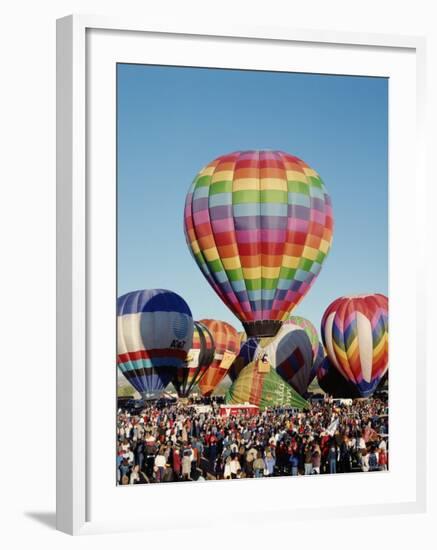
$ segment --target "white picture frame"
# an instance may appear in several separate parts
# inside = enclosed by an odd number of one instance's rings
[[[425,41],[422,37],[344,33],[276,28],[195,28],[152,26],[142,21],[75,15],[58,20],[57,25],[57,529],[70,534],[155,528],[161,520],[150,510],[146,514],[146,494],[159,502],[163,495],[190,505],[197,501],[205,502],[215,494],[219,503],[228,498],[254,498],[261,492],[276,491],[279,497],[274,504],[258,503],[265,516],[275,515],[286,518],[291,510],[295,519],[341,514],[358,516],[373,513],[410,513],[426,511],[426,363],[424,338],[425,330],[425,288],[416,282],[424,279],[424,246],[416,236],[427,221],[410,210],[410,222],[414,229],[408,233],[402,229],[402,217],[419,193],[425,195],[423,128],[424,109]],[[390,284],[391,316],[394,320],[391,355],[398,363],[413,362],[416,367],[414,376],[408,379],[395,372],[390,381],[395,406],[390,419],[393,430],[393,449],[396,449],[396,421],[404,422],[399,400],[409,391],[415,403],[413,426],[416,441],[413,473],[405,478],[398,495],[393,487],[400,485],[396,475],[396,456],[394,452],[394,470],[387,473],[386,493],[374,502],[370,493],[377,486],[373,475],[364,478],[370,494],[360,502],[360,497],[341,503],[345,480],[304,479],[294,480],[293,491],[329,491],[333,480],[339,489],[339,500],[329,507],[322,503],[315,508],[309,503],[299,505],[281,497],[283,479],[263,480],[262,488],[251,481],[236,483],[178,484],[172,487],[116,488],[115,483],[106,493],[107,476],[96,476],[97,446],[103,451],[108,443],[114,407],[111,372],[102,384],[108,390],[103,397],[96,394],[95,341],[115,336],[115,277],[97,288],[98,270],[114,264],[115,246],[115,194],[111,184],[105,189],[95,183],[97,173],[101,181],[114,182],[115,166],[114,120],[106,126],[105,119],[114,107],[115,89],[110,90],[116,75],[111,73],[115,62],[141,62],[182,65],[193,55],[204,55],[196,63],[201,66],[228,66],[225,55],[246,55],[246,61],[237,61],[239,68],[274,68],[263,55],[263,48],[299,48],[301,60],[288,70],[334,74],[372,74],[391,77],[400,92],[390,97]],[[403,298],[403,306],[395,301],[402,288],[402,280],[392,280],[393,269],[401,260],[398,234],[416,247],[415,293]],[[402,188],[407,183],[398,162],[409,151],[414,160],[409,176],[411,194],[407,199],[399,195],[393,181]],[[125,508],[128,501],[135,502],[140,511],[127,517],[115,512],[116,500]],[[106,411],[108,422],[98,434],[94,426],[100,410]],[[396,342],[404,342],[407,329],[414,333],[405,349],[397,349]],[[113,455],[102,458],[102,471],[109,471],[109,459],[115,462],[115,446]],[[111,294],[114,300],[99,313],[96,306]],[[104,122],[105,132],[96,150],[94,137]],[[172,521],[173,527],[190,520],[181,509],[181,516]],[[106,319],[106,328],[95,328],[99,314]],[[99,213],[96,199],[108,206],[105,214]],[[115,354],[109,345],[108,355],[101,360],[105,365]],[[402,306],[408,312],[409,326],[402,320]],[[351,473],[346,484],[360,484]],[[95,252],[99,247],[101,256],[96,267]],[[98,227],[105,228],[105,246],[100,248],[104,236]],[[405,112],[405,121],[398,120],[400,111]],[[326,50],[325,60],[320,61],[320,53]],[[203,41],[208,47],[203,49],[196,46]],[[419,335],[423,345],[415,346]],[[139,48],[139,42],[151,41]],[[94,221],[99,216],[99,226]]]

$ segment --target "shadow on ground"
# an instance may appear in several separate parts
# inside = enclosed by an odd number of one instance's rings
[[[25,512],[25,516],[31,519],[52,529],[56,529],[56,512],[34,512],[30,511]]]

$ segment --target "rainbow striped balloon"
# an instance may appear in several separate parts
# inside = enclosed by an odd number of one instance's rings
[[[193,341],[192,346],[187,355],[186,365],[177,368],[176,373],[176,377],[173,382],[179,396],[184,397],[188,396],[195,384],[199,383],[202,377],[212,362],[214,357],[214,341],[210,332],[206,326],[199,322],[194,321]]]
[[[342,297],[334,301],[326,310],[323,316],[321,325],[323,342],[330,361],[347,380],[354,385],[360,395],[366,397],[372,394],[388,368],[388,298],[380,294],[372,294],[354,297]]]
[[[317,173],[299,158],[280,151],[239,151],[219,157],[211,162],[198,173],[188,192],[185,205],[184,226],[187,243],[194,258],[206,278],[221,299],[242,322],[248,336],[274,336],[284,320],[310,289],[331,246],[333,226],[331,202],[323,182]]]
[[[118,298],[117,305],[117,364],[121,371],[134,388],[143,395],[149,394],[163,390],[175,376],[176,369],[185,364],[187,353],[192,344],[193,330],[193,321],[190,309],[185,301],[178,295],[171,291],[159,289],[152,290],[142,290],[130,292]]]

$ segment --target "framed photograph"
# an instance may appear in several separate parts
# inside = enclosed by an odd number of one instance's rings
[[[424,511],[426,502],[425,302],[423,280],[425,244],[418,238],[426,224],[415,207],[426,192],[422,138],[425,40],[416,37],[351,34],[264,28],[181,29],[96,17],[71,16],[58,20],[57,45],[57,270],[57,528],[71,534],[165,527],[178,527],[253,520],[252,501],[264,518],[310,518]]]

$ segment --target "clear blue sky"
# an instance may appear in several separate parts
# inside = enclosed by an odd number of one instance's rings
[[[331,301],[340,295],[373,292],[388,293],[388,156],[388,79],[378,78],[168,67],[119,64],[118,73],[118,295],[141,288],[167,288],[179,293],[189,304],[195,319],[216,318],[230,322],[240,330],[240,323],[210,288],[188,251],[183,232],[183,211],[186,192],[197,172],[207,163],[218,156],[235,150],[260,149],[279,149],[300,157],[320,174],[332,198],[335,224],[333,245],[316,283],[294,312],[309,319],[319,328],[321,316]]]

